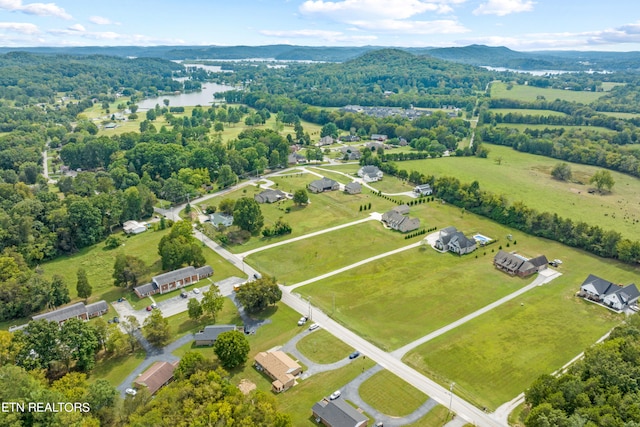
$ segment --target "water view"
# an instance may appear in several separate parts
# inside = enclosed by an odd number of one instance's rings
[[[204,106],[208,106],[213,103],[215,94],[236,89],[235,87],[231,86],[212,83],[206,83],[202,90],[188,93],[172,94],[164,95],[143,100],[138,103],[139,111],[144,111],[155,108],[156,104],[163,106],[163,100],[166,99],[170,100],[169,106],[173,106],[184,107],[200,105]]]

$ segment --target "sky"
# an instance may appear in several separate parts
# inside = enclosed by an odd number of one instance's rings
[[[90,0],[56,0],[46,3],[23,0],[0,0],[0,47],[62,46],[245,45],[287,44],[313,46],[350,46],[445,47],[478,44],[508,47],[518,51],[550,50],[640,51],[640,2],[632,0],[327,0],[111,0],[98,2]]]

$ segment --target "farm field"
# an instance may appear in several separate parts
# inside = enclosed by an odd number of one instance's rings
[[[354,263],[363,259],[413,243],[417,239],[407,240],[399,233],[384,229],[378,221],[373,220],[367,222],[309,238],[249,255],[245,261],[260,270],[277,278],[279,283],[291,285],[300,281],[314,277]]]
[[[536,101],[538,96],[544,96],[547,101],[553,101],[557,99],[586,104],[590,103],[605,95],[605,92],[574,91],[558,89],[542,88],[525,85],[513,85],[511,90],[507,90],[507,84],[503,82],[492,82],[490,92],[492,98],[505,98],[523,101]]]
[[[556,213],[560,216],[600,226],[605,230],[616,230],[626,237],[632,239],[640,239],[640,224],[634,221],[640,220],[640,182],[637,178],[611,171],[615,184],[611,194],[601,195],[588,193],[589,186],[588,179],[600,168],[578,164],[571,164],[574,180],[584,183],[557,181],[550,176],[551,170],[560,160],[518,152],[509,147],[486,144],[490,151],[488,160],[472,157],[430,159],[418,161],[409,161],[398,163],[400,167],[408,171],[414,170],[427,174],[433,174],[437,176],[455,176],[464,183],[470,183],[475,180],[479,181],[481,189],[504,195],[511,202],[522,201],[528,206],[538,210]],[[502,156],[502,161],[499,166],[493,160]]]
[[[566,116],[566,113],[551,110],[535,109],[528,109],[506,108],[491,108],[490,111],[496,113],[506,114],[511,113],[516,113],[524,115],[545,116]]]
[[[518,129],[519,131],[523,131],[527,129],[536,129],[540,130],[549,129],[570,129],[585,130],[601,132],[606,133],[612,133],[616,131],[603,127],[595,126],[575,126],[557,125],[535,124],[513,123],[502,123],[498,126]]]
[[[623,119],[626,119],[637,118],[640,114],[636,113],[615,112],[600,112],[603,114]]]

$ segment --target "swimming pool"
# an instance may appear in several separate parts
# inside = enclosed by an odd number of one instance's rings
[[[477,234],[473,236],[474,240],[476,240],[479,244],[484,245],[485,245],[491,242],[493,240],[490,238],[480,234]]]

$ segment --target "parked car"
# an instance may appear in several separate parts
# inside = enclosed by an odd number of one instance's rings
[[[118,317],[114,317],[112,321],[114,323],[120,323],[119,319]]]
[[[321,326],[317,323],[313,323],[313,324],[309,326],[309,331],[312,331],[317,329]]]
[[[152,303],[151,305],[152,309],[156,309],[157,308],[157,304],[156,303]]]
[[[146,309],[146,311],[150,311],[149,312],[153,310],[152,306],[147,306]]]
[[[199,294],[200,292],[201,291],[197,288],[194,288],[193,291],[194,294]]]
[[[122,302],[126,299],[124,297],[120,297],[117,301],[118,302]]]
[[[180,295],[183,298],[187,298],[188,296],[188,294],[184,291],[182,291]]]
[[[299,327],[303,325],[308,321],[308,317],[306,316],[302,316],[297,323]]]
[[[330,400],[334,400],[339,398],[341,395],[341,391],[339,390],[337,390],[334,392],[329,396]]]
[[[359,351],[355,351],[349,355],[349,359],[354,359],[360,356],[360,352]]]
[[[262,277],[263,276],[259,273],[257,272],[253,274],[253,277],[256,279],[261,279]]]
[[[125,391],[125,393],[129,395],[134,396],[138,393],[137,392],[135,389],[131,388],[127,388]]]

